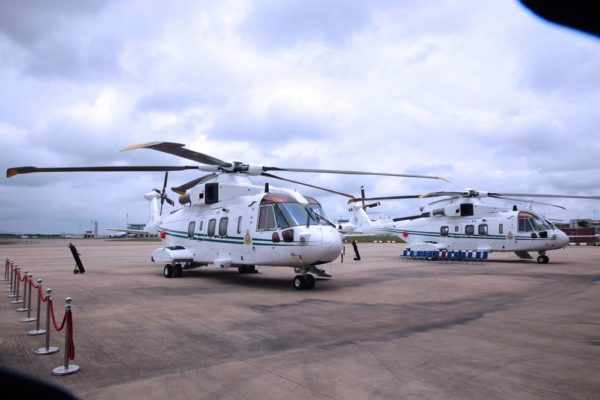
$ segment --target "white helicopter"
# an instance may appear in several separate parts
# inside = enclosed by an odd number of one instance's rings
[[[256,272],[255,265],[293,267],[297,274],[292,281],[296,289],[313,289],[315,284],[314,274],[324,277],[332,276],[316,266],[334,261],[342,251],[342,237],[333,224],[326,219],[319,203],[315,200],[304,196],[295,190],[253,185],[248,176],[262,176],[312,187],[352,198],[351,195],[272,175],[270,171],[300,172],[444,179],[440,177],[386,173],[315,169],[283,168],[247,164],[237,161],[228,162],[184,148],[183,144],[164,142],[152,142],[125,147],[122,151],[144,148],[168,153],[201,163],[193,166],[122,166],[45,168],[27,167],[9,168],[6,176],[38,172],[98,172],[121,171],[166,171],[162,191],[155,189],[144,196],[150,203],[150,217],[144,231],[158,233],[164,246],[157,249],[151,255],[151,261],[164,264],[163,272],[166,278],[181,277],[184,269],[212,264],[216,268],[237,267],[240,273]],[[179,202],[183,207],[167,215],[161,215],[163,203],[175,204],[165,194],[168,172],[193,169],[210,173],[171,189],[180,195]]]
[[[520,259],[533,259],[528,251],[538,251],[537,263],[549,263],[546,251],[562,248],[569,244],[569,237],[549,221],[530,209],[522,210],[484,203],[483,198],[492,198],[546,205],[565,208],[557,205],[519,199],[514,197],[535,198],[567,198],[600,200],[600,196],[583,196],[540,194],[506,193],[495,193],[467,189],[461,192],[444,191],[418,195],[409,195],[366,198],[361,186],[362,198],[350,199],[352,216],[348,224],[341,224],[338,228],[342,233],[379,234],[391,234],[402,238],[407,244],[407,252],[417,252],[428,258],[447,257],[449,251],[454,255],[456,251],[487,256],[489,252],[514,252]],[[364,201],[376,201],[400,199],[431,198],[432,197],[448,197],[429,204],[421,209],[421,214],[385,221],[372,221],[366,212],[367,208],[378,206],[379,202],[366,205]]]

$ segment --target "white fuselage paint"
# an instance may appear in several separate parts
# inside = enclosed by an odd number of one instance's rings
[[[376,222],[370,221],[362,208],[358,205],[354,211],[354,217],[351,223],[356,224],[356,231],[366,234],[391,234],[400,237],[410,245],[421,243],[427,243],[434,244],[438,249],[455,250],[478,250],[515,252],[516,251],[543,251],[564,248],[569,242],[568,236],[559,229],[553,226],[548,226],[542,230],[519,231],[518,218],[519,211],[495,211],[483,215],[466,217],[456,216],[433,216],[395,222],[391,221]],[[532,212],[528,211],[529,214],[536,215]],[[471,230],[466,226],[473,226]]]
[[[221,184],[219,193],[224,199],[213,204],[203,204],[204,200],[194,202],[164,216],[152,215],[147,226],[160,233],[165,248],[183,247],[192,253],[194,263],[203,264],[211,264],[218,260],[227,260],[229,266],[252,265],[302,267],[334,261],[340,255],[342,248],[342,235],[331,225],[304,224],[283,229],[278,228],[266,230],[259,229],[258,222],[261,199],[265,196],[264,188],[252,185],[246,180],[222,174],[217,181]],[[305,204],[307,200],[298,192],[286,189],[272,188],[269,192],[286,194]],[[202,198],[204,194],[203,187],[189,191],[192,199]],[[282,231],[293,229],[293,241],[284,241]],[[156,209],[152,203],[159,201],[158,195],[154,196],[151,192],[145,196],[151,203],[151,209]],[[227,192],[236,193],[228,198]],[[214,230],[209,228],[214,223]],[[239,195],[245,193],[249,195]]]

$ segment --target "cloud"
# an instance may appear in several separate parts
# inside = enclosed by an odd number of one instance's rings
[[[340,0],[295,0],[284,2],[273,0],[261,0],[254,3],[245,20],[239,27],[240,35],[262,47],[275,50],[285,48],[303,43],[318,42],[333,46],[343,45],[351,41],[353,34],[365,28],[370,23],[370,1],[352,0],[348,1]]]
[[[22,2],[0,2],[0,32],[22,47],[28,47],[37,43],[74,19],[93,15],[100,11],[107,2],[103,0],[92,0],[83,2],[75,0],[58,0],[51,3],[43,0],[33,0]]]

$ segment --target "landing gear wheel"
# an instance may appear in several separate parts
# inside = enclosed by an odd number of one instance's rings
[[[541,255],[537,257],[537,262],[541,264],[547,264],[549,261],[549,257],[545,255]]]
[[[164,268],[164,277],[167,278],[172,278],[174,274],[174,270],[172,266],[170,264],[166,264]]]
[[[178,278],[183,276],[183,269],[181,264],[176,264],[175,266],[174,264],[174,269],[173,276]]]
[[[309,290],[314,289],[315,285],[315,279],[312,275],[308,274],[305,276],[305,280],[306,284],[305,289]]]
[[[241,273],[256,273],[257,271],[254,265],[240,265],[242,266],[238,266],[238,272]]]
[[[304,276],[302,275],[297,275],[294,277],[293,284],[295,289],[298,290],[304,290],[306,287],[306,280]]]
[[[79,270],[78,269],[74,269],[73,273],[75,274],[79,274]]]

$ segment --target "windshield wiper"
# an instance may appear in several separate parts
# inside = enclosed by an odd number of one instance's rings
[[[308,206],[306,208],[309,213],[310,213],[317,224],[318,225],[322,224],[319,222],[324,221],[326,225],[327,224],[333,227],[335,227],[335,225],[319,214],[312,208]],[[308,226],[308,219],[307,221],[307,228]]]

